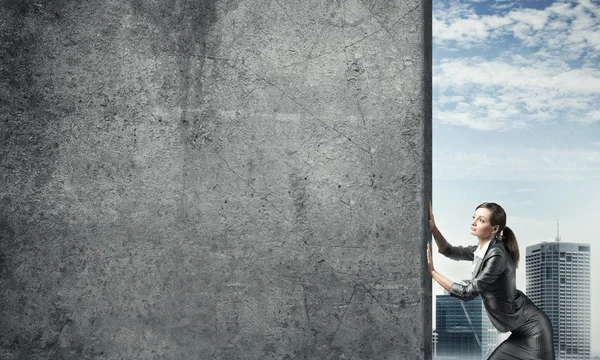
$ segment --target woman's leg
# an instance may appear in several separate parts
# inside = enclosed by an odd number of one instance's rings
[[[514,330],[509,337],[495,349],[488,359],[494,360],[513,359],[550,360],[555,360],[552,338],[552,325],[547,315],[540,310],[519,328]]]
[[[501,360],[524,359],[517,355],[522,355],[522,342],[517,335],[511,334],[508,338],[499,345],[488,358],[488,360]]]

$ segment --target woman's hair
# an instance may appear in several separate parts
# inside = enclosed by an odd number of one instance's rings
[[[485,208],[491,211],[491,217],[490,222],[492,226],[499,226],[496,236],[498,238],[502,241],[514,262],[517,267],[520,255],[516,237],[512,230],[506,226],[506,214],[503,208],[498,204],[491,202],[485,202],[477,206],[476,210],[480,208]]]

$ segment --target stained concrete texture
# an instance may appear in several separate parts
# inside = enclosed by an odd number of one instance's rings
[[[423,359],[431,357],[431,282],[425,266],[426,205],[431,193],[431,136],[430,3],[425,1],[357,0],[316,1],[203,0],[2,0],[0,12],[0,105],[1,137],[0,182],[0,359]]]

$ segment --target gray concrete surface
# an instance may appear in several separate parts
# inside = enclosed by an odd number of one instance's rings
[[[300,1],[177,0],[82,1],[2,0],[0,12],[0,180],[0,359],[427,359],[431,357],[431,282],[425,267],[426,205],[431,195],[431,6],[429,2],[376,0]]]

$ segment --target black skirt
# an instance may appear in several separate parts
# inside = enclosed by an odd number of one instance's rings
[[[529,308],[528,311],[534,313],[523,325],[513,330],[510,336],[496,348],[494,352],[490,355],[489,360],[521,359],[542,360],[555,360],[555,356],[553,344],[553,331],[551,322],[546,314],[532,303],[528,303]]]

